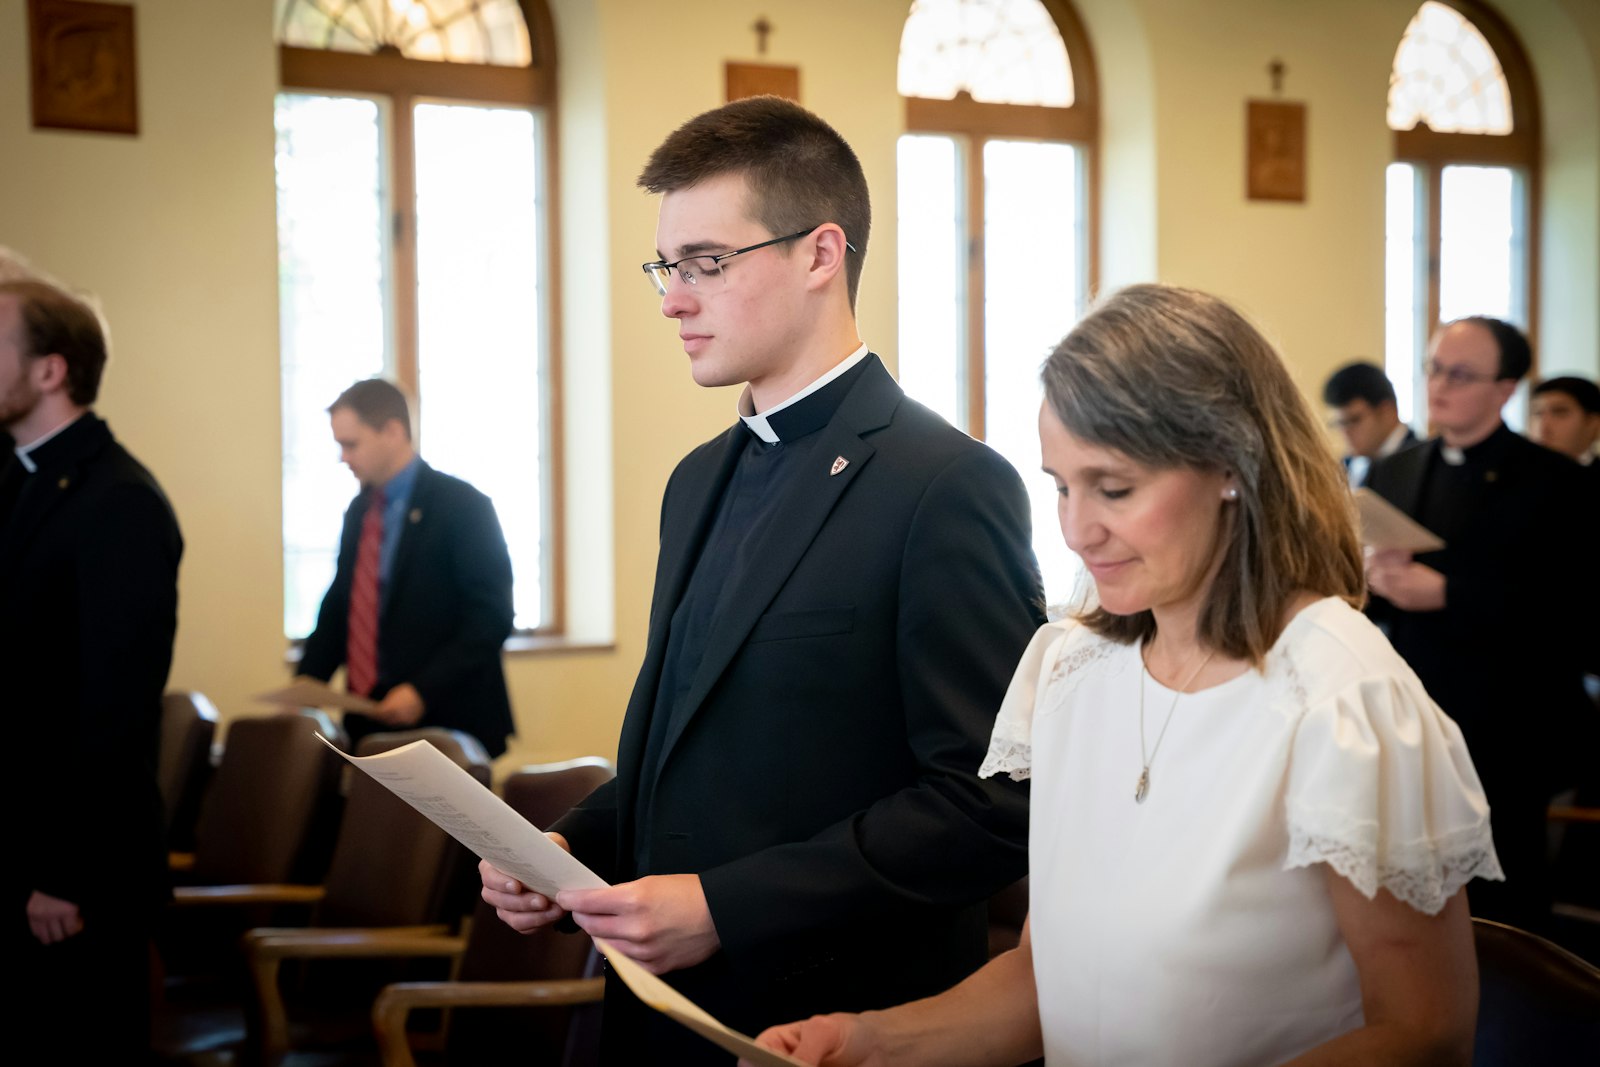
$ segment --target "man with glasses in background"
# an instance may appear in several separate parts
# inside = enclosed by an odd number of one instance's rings
[[[1583,654],[1597,639],[1593,612],[1572,608],[1597,603],[1597,558],[1592,542],[1597,517],[1592,493],[1584,492],[1577,464],[1510,431],[1500,414],[1531,365],[1531,348],[1519,329],[1498,319],[1476,316],[1449,323],[1434,336],[1426,369],[1430,421],[1439,434],[1431,442],[1376,462],[1365,484],[1442,538],[1446,548],[1417,556],[1380,550],[1369,558],[1368,578],[1373,597],[1368,610],[1440,705],[1462,727],[1491,804],[1495,844],[1507,877],[1504,883],[1479,882],[1469,890],[1473,914],[1536,930],[1548,928],[1550,889],[1545,853],[1545,810],[1552,794],[1572,784],[1583,736],[1593,728],[1594,711],[1582,686]]]
[[[552,836],[614,885],[546,900],[484,865],[485,896],[515,928],[528,932],[568,916],[657,973],[729,1025],[749,1033],[812,1012],[882,1007],[947,988],[986,960],[985,898],[1026,872],[1026,790],[1019,784],[975,777],[1015,663],[1043,617],[1025,490],[1009,463],[908,398],[858,336],[854,307],[871,225],[867,185],[854,151],[820,118],[785,100],[759,96],[692,118],[653,153],[639,183],[661,197],[656,261],[643,266],[664,316],[675,321],[694,382],[707,387],[742,384],[736,424],[682,459],[666,486],[647,648],[621,731],[617,777],[552,826]],[[605,1008],[605,1059],[613,1064],[728,1062],[708,1043],[643,1007],[612,980]]]

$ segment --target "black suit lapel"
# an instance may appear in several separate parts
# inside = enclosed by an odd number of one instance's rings
[[[672,512],[663,516],[658,567],[651,608],[650,633],[653,643],[665,649],[666,626],[684,593],[716,515],[723,494],[733,474],[740,452],[747,442],[749,431],[739,423],[713,441],[699,463],[709,468],[711,474],[696,485],[686,486],[683,500],[673,502]]]
[[[1435,440],[1423,446],[1404,450],[1395,454],[1384,461],[1393,475],[1385,480],[1381,494],[1404,513],[1414,517],[1419,514],[1423,484],[1432,457],[1439,447],[1439,442]],[[1366,482],[1372,485],[1372,476],[1370,470]]]
[[[887,372],[876,361],[845,399],[815,445],[810,469],[796,473],[785,488],[783,501],[753,550],[761,565],[747,574],[742,585],[730,593],[730,608],[717,618],[708,637],[704,655],[685,699],[685,712],[673,722],[662,749],[662,764],[670,758],[672,749],[752,630],[791,575],[836,505],[876,451],[861,435],[886,425],[902,394]],[[714,511],[718,500],[713,496],[708,511]]]

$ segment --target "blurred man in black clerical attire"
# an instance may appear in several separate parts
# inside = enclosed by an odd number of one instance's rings
[[[106,423],[92,412],[108,351],[100,319],[85,302],[42,280],[0,281],[0,425],[13,441],[0,466],[0,648],[7,659],[5,705],[15,758],[5,777],[12,787],[13,847],[7,877],[16,1001],[11,1012],[25,1051],[18,1062],[137,1063],[149,1045],[149,933],[168,895],[162,805],[155,774],[162,698],[170,667],[176,623],[176,579],[183,544],[171,506],[153,476],[116,441]]]
[[[1597,640],[1594,610],[1572,611],[1574,604],[1596,604],[1595,500],[1573,460],[1528,441],[1503,425],[1500,412],[1532,364],[1528,341],[1516,327],[1497,319],[1473,316],[1445,325],[1434,337],[1427,366],[1429,415],[1440,436],[1375,464],[1366,484],[1445,540],[1446,548],[1412,558],[1404,552],[1377,552],[1370,561],[1371,613],[1435,699],[1461,725],[1492,807],[1495,843],[1507,877],[1505,884],[1479,882],[1470,889],[1474,914],[1540,930],[1547,924],[1550,900],[1544,813],[1551,795],[1573,783],[1595,713],[1582,688],[1583,658]]]

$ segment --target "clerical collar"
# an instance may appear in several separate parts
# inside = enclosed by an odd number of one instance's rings
[[[868,347],[863,343],[851,355],[791,397],[759,414],[754,412],[748,385],[741,395],[738,404],[740,418],[751,432],[767,444],[775,444],[786,437],[793,438],[820,428],[821,422],[813,425],[814,419],[796,411],[788,417],[778,418],[779,426],[774,426],[771,420],[841,377],[862,362],[868,354]],[[833,413],[830,407],[823,422]]]
[[[1504,455],[1507,441],[1514,434],[1501,422],[1488,436],[1472,445],[1460,448],[1446,444],[1440,439],[1440,456],[1445,463],[1452,466],[1461,466],[1470,461],[1475,465],[1493,465]]]
[[[31,474],[37,471],[38,465],[32,454],[39,448],[52,440],[79,421],[88,412],[81,412],[26,445],[16,445],[14,451],[18,460],[26,471]]]

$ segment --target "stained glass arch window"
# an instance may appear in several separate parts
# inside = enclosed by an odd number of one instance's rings
[[[392,54],[414,59],[520,67],[531,65],[532,57],[529,34],[517,0],[276,0],[276,30],[280,45],[365,54]]]
[[[977,102],[1070,108],[1075,100],[1073,74],[1066,46],[1051,14],[1039,0],[915,0],[903,29],[899,58],[898,85],[901,96],[951,100],[964,91]]]
[[[1460,12],[1435,0],[1423,3],[1407,27],[1395,55],[1388,98],[1388,125],[1395,130],[1411,130],[1421,121],[1435,132],[1504,135],[1513,131],[1513,112],[1509,87],[1498,56],[1480,30]]]

